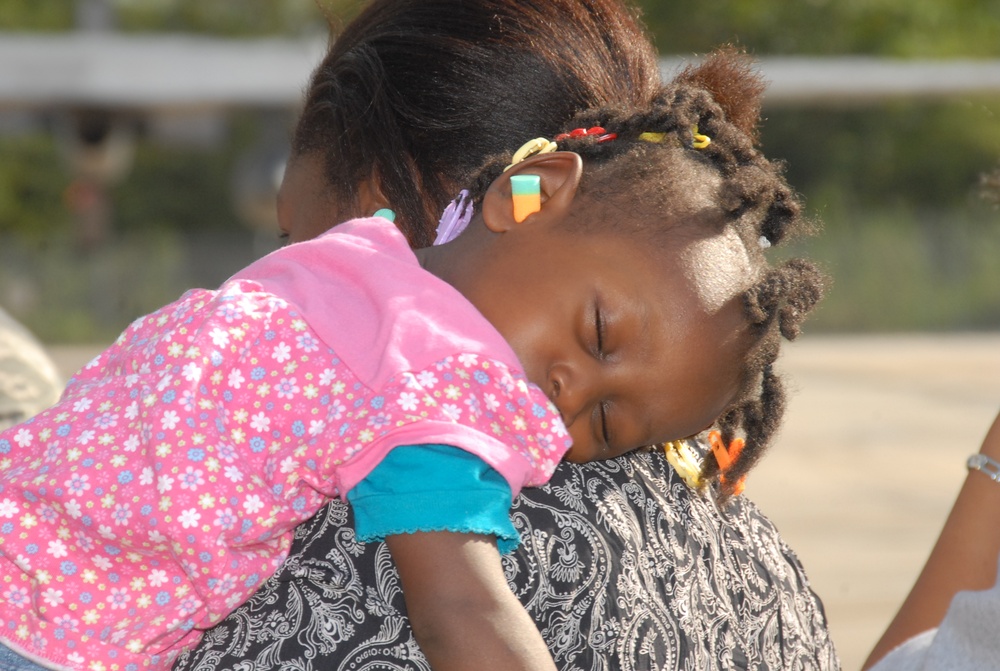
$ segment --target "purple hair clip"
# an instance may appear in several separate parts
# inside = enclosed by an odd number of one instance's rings
[[[467,190],[462,190],[458,195],[447,207],[442,215],[438,225],[436,238],[433,244],[438,245],[444,244],[456,238],[468,225],[473,215],[474,209]]]

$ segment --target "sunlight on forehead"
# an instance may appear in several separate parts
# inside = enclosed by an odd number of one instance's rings
[[[744,244],[738,234],[733,229],[727,229],[718,235],[693,241],[681,252],[681,259],[685,266],[685,273],[706,310],[711,314],[721,310],[734,295],[746,289],[753,280],[753,267]]]

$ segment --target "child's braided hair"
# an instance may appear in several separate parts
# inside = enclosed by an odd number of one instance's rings
[[[801,323],[822,295],[824,278],[812,263],[797,258],[771,267],[763,250],[813,228],[802,216],[800,202],[784,178],[782,164],[766,159],[754,145],[764,83],[743,54],[730,47],[715,52],[700,65],[687,68],[665,87],[652,106],[644,110],[599,109],[582,112],[573,119],[569,128],[601,126],[618,138],[600,143],[595,136],[560,139],[558,149],[577,152],[584,160],[584,181],[580,188],[597,201],[629,198],[627,206],[642,219],[652,221],[661,232],[683,226],[731,227],[740,236],[754,266],[760,268],[756,281],[743,295],[746,318],[750,325],[752,343],[743,376],[743,390],[717,423],[724,443],[728,445],[738,431],[745,437],[745,447],[719,483],[718,497],[727,500],[739,481],[759,459],[778,428],[785,404],[784,388],[773,367],[782,338],[793,340],[799,333]],[[718,183],[714,192],[721,215],[689,217],[686,221],[671,221],[669,213],[677,210],[677,199],[691,198]],[[488,163],[470,191],[477,205],[491,182],[503,171],[509,156]],[[707,482],[722,474],[715,457],[707,457],[702,468],[702,479]],[[707,148],[693,148],[695,131],[712,139]],[[665,133],[657,144],[639,138],[641,133]],[[629,184],[642,186],[641,190],[622,186]]]

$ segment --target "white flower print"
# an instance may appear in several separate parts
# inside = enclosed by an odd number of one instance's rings
[[[254,514],[263,508],[264,504],[258,495],[254,494],[247,497],[243,504],[243,508],[247,511],[248,514]]]
[[[320,374],[319,381],[320,386],[327,386],[331,384],[337,377],[335,369],[331,369],[327,368]]]
[[[11,518],[18,514],[20,510],[16,502],[10,499],[3,499],[0,503],[0,517]]]
[[[255,431],[263,433],[269,430],[271,421],[264,412],[259,412],[251,418],[250,424],[250,428]]]
[[[139,412],[138,402],[134,401],[125,409],[125,418],[130,421],[135,419],[138,416]]]
[[[32,443],[33,437],[32,433],[28,429],[21,427],[14,437],[14,441],[21,447],[27,447]]]
[[[183,511],[178,518],[182,525],[186,529],[197,526],[201,516],[196,509],[192,508]]]
[[[47,588],[41,595],[43,600],[48,606],[57,607],[65,601],[63,597],[63,591],[52,588]]]
[[[68,556],[68,551],[67,547],[63,541],[58,539],[56,539],[48,542],[48,548],[46,552],[56,559],[62,558]]]
[[[432,387],[438,384],[438,379],[432,371],[424,370],[417,374],[417,380],[419,384],[425,387]]]
[[[463,366],[470,367],[476,365],[478,362],[478,355],[469,353],[465,353],[458,356],[458,360]]]
[[[169,374],[165,374],[158,383],[156,387],[158,391],[164,391],[172,382],[173,375]]]
[[[182,372],[183,378],[189,382],[197,382],[201,379],[202,368],[193,362],[189,362],[183,367]]]
[[[288,360],[291,356],[291,350],[290,346],[283,342],[279,342],[273,349],[272,358],[278,363],[282,363]]]
[[[216,347],[223,348],[229,344],[230,337],[227,331],[216,326],[209,335],[213,343]]]
[[[174,482],[174,478],[165,474],[163,474],[158,477],[157,488],[158,492],[161,494],[171,491]]]
[[[177,425],[180,420],[180,418],[177,412],[172,410],[165,411],[161,419],[161,425],[164,430],[173,430]]]
[[[225,477],[233,482],[239,482],[243,480],[243,474],[241,470],[235,466],[227,466],[224,470]]]
[[[461,408],[454,404],[443,404],[441,408],[443,414],[453,421],[457,421],[460,419],[462,412]]]
[[[234,369],[230,371],[228,378],[228,385],[234,389],[240,389],[245,381],[245,377],[239,369]]]
[[[82,505],[75,499],[71,499],[64,504],[65,511],[72,519],[78,519],[83,516]]]
[[[154,480],[155,475],[154,470],[150,467],[144,467],[140,474],[139,484],[143,486],[148,486],[152,484]]]
[[[137,435],[131,434],[123,443],[123,449],[127,452],[135,452],[139,446],[141,442]]]
[[[410,392],[402,392],[396,402],[400,406],[402,410],[409,412],[415,411],[418,405],[417,394]]]
[[[77,444],[84,445],[88,444],[93,439],[97,432],[88,429],[81,432],[76,441]]]
[[[316,436],[321,434],[324,430],[326,426],[325,421],[321,420],[311,420],[309,428],[307,433],[311,436]]]
[[[88,411],[92,404],[92,399],[85,397],[76,401],[73,406],[73,411],[77,413],[82,413]]]
[[[489,412],[494,412],[500,407],[500,403],[495,394],[489,393],[484,395],[483,399],[487,408]]]
[[[168,582],[168,576],[165,570],[159,569],[153,569],[150,573],[147,579],[151,587],[160,587]]]

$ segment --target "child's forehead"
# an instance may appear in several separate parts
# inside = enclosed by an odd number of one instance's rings
[[[735,296],[745,291],[754,282],[756,271],[745,244],[737,232],[731,228],[727,228],[711,236],[687,240],[677,256],[682,272],[705,309],[710,314],[719,311]]]

